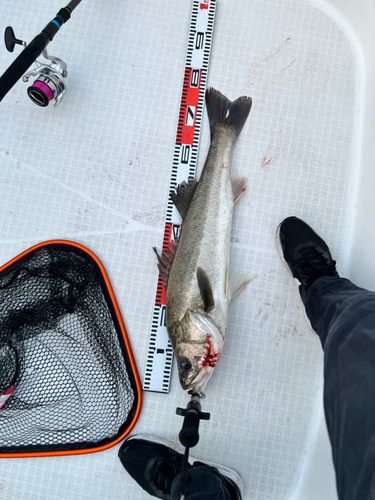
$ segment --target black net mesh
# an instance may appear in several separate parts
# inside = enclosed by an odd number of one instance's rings
[[[0,395],[14,383],[14,392],[0,410],[0,453],[38,452],[87,449],[106,445],[124,433],[134,417],[138,401],[135,379],[115,311],[99,267],[93,259],[83,250],[67,244],[47,244],[24,256],[0,273]]]

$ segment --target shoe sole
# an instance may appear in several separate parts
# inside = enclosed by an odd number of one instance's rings
[[[243,497],[244,485],[241,477],[238,472],[230,468],[218,463],[207,460],[199,459],[192,457],[189,453],[189,457],[188,461],[191,466],[197,461],[218,469],[220,473],[228,478],[234,482],[240,490],[241,498]],[[125,439],[124,443],[130,441],[134,439],[150,441],[155,443],[160,444],[172,449],[178,453],[184,455],[185,451],[184,447],[178,443],[171,441],[161,437],[146,433],[141,434],[135,434],[126,439]]]
[[[276,247],[281,261],[296,285],[298,288],[301,284],[302,283],[298,280],[299,279],[294,277],[285,259],[281,244],[280,237],[280,229],[282,222],[281,222],[277,228],[275,240],[276,240]],[[311,322],[308,317],[306,311],[305,305],[302,300],[302,299],[299,293],[299,297],[301,302],[303,306],[304,315],[308,324],[308,325],[312,332],[316,333],[314,329],[312,327]]]

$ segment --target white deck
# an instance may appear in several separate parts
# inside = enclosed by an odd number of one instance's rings
[[[208,83],[233,99],[244,94],[253,96],[253,108],[233,154],[233,171],[248,178],[248,189],[235,210],[232,235],[231,268],[259,276],[231,306],[226,344],[220,361],[209,384],[202,410],[211,412],[211,421],[201,423],[201,441],[193,451],[195,456],[217,461],[236,469],[245,480],[245,500],[335,500],[335,491],[330,451],[322,418],[322,352],[318,338],[308,329],[296,288],[278,257],[273,238],[279,222],[289,215],[301,216],[325,238],[338,262],[339,272],[359,284],[375,290],[375,272],[367,241],[374,241],[375,206],[369,179],[375,129],[374,108],[374,74],[368,73],[364,63],[375,56],[364,48],[372,46],[370,0],[355,3],[343,0],[315,1],[319,10],[304,0],[218,0]],[[152,246],[161,246],[190,15],[191,0],[125,2],[83,1],[50,45],[48,50],[68,63],[68,93],[59,108],[37,108],[26,96],[26,84],[20,82],[1,103],[0,140],[0,265],[38,242],[59,238],[80,242],[97,254],[107,269],[124,318],[142,381],[158,273]],[[149,498],[125,472],[117,457],[118,446],[107,451],[86,456],[9,460],[0,460],[0,500],[145,500]],[[170,395],[145,393],[143,409],[134,432],[148,432],[176,440],[183,420],[174,414],[176,406],[186,406],[188,399],[180,388],[174,370]],[[30,3],[23,0],[3,0],[0,5],[0,33],[11,24],[17,37],[29,41],[63,6],[60,0],[34,0],[30,16]],[[198,165],[203,164],[208,147],[209,133],[205,114]],[[0,73],[4,72],[16,55],[0,50]]]

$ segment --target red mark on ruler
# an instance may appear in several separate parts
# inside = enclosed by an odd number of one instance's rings
[[[166,293],[162,278],[159,274],[156,297],[156,304],[161,305],[166,305]],[[168,249],[170,243],[173,238],[173,224],[167,223],[165,227],[162,250],[165,251]]]
[[[200,3],[200,10],[208,9],[209,0],[204,0],[204,3]]]
[[[173,246],[172,242],[177,240],[180,234],[181,228],[181,224],[173,223],[166,223],[165,228],[162,248],[162,252],[170,253]],[[166,291],[163,282],[163,278],[159,275],[157,289],[155,304],[159,305],[166,305]]]
[[[192,145],[194,140],[195,124],[199,95],[201,76],[201,70],[192,68],[186,68],[185,73],[179,117],[176,140],[176,144],[181,144]]]

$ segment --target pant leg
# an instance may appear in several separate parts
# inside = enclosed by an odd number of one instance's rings
[[[328,431],[332,447],[339,499],[344,500],[375,500],[375,293],[357,287],[347,279],[323,276],[314,283],[308,293],[306,303],[306,311],[313,328],[319,335],[324,351],[324,405]]]
[[[225,482],[221,478],[220,472],[215,468],[207,465],[195,463],[187,472],[185,491],[185,500],[232,500]],[[180,473],[173,481],[171,491],[171,500],[180,500],[179,491],[179,486]]]

